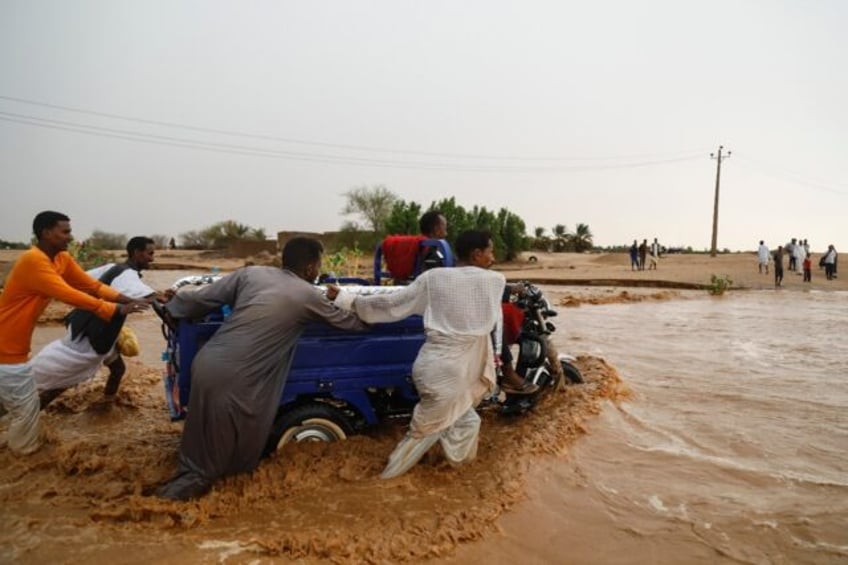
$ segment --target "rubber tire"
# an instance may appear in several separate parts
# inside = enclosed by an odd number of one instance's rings
[[[577,367],[566,361],[561,361],[561,366],[564,374],[569,384],[581,384],[586,383],[581,373]]]
[[[345,439],[354,432],[353,427],[346,416],[342,411],[324,403],[312,402],[312,403],[300,405],[289,408],[280,408],[274,422],[265,450],[265,455],[269,455],[289,441],[335,441]]]

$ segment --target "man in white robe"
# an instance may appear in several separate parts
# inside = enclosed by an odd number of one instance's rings
[[[105,398],[110,401],[116,394],[126,367],[123,360],[113,344],[106,353],[98,353],[93,346],[89,337],[82,333],[76,335],[70,325],[65,336],[46,345],[31,361],[33,377],[41,399],[41,409],[45,407],[66,389],[93,378],[102,364],[109,368],[110,372],[104,392]],[[155,291],[141,281],[141,271],[147,268],[154,261],[155,245],[151,238],[136,235],[127,242],[127,261],[120,265],[110,263],[88,271],[89,275],[99,280],[111,271],[112,280],[108,284],[123,295],[133,299],[149,299],[155,295]],[[122,322],[117,325],[118,331]]]
[[[396,321],[414,314],[423,315],[426,340],[414,364],[412,377],[420,398],[414,409],[409,431],[393,452],[381,477],[386,479],[398,476],[409,470],[436,442],[440,442],[447,458],[453,465],[467,462],[476,457],[480,420],[474,408],[484,396],[495,389],[495,351],[500,351],[502,315],[501,302],[505,284],[504,275],[487,269],[494,263],[492,239],[488,232],[472,230],[460,234],[455,243],[459,266],[448,269],[432,269],[423,273],[410,285],[390,294],[356,295],[335,287],[328,288],[328,295],[340,307],[354,312],[364,321],[370,323]]]
[[[796,274],[803,274],[801,272],[804,259],[806,256],[806,251],[803,245],[803,240],[799,239],[797,244],[793,247],[793,255],[795,264],[795,268]]]
[[[758,253],[758,271],[761,275],[764,271],[768,276],[769,272],[769,266],[770,254],[768,246],[764,243],[764,239],[759,242]]]

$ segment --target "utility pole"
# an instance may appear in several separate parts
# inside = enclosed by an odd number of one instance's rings
[[[718,222],[719,194],[721,165],[722,159],[729,159],[732,153],[728,151],[726,156],[722,156],[723,146],[719,145],[717,156],[711,152],[710,157],[717,160],[714,206],[711,246],[711,257],[716,257],[717,253],[717,234]]]

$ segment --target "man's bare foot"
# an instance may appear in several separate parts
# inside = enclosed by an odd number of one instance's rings
[[[114,397],[117,393],[122,378],[126,370],[122,357],[119,355],[115,361],[107,365],[110,371],[104,391],[104,393],[107,399],[114,399]]]

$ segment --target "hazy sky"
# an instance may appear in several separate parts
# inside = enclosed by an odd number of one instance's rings
[[[268,230],[335,230],[342,224],[343,192],[355,186],[383,184],[404,199],[424,204],[453,195],[464,206],[506,207],[523,218],[529,228],[588,223],[599,245],[626,244],[636,238],[654,238],[670,245],[710,246],[716,162],[708,156],[722,143],[733,156],[722,164],[719,247],[753,249],[760,238],[773,245],[806,236],[816,251],[831,243],[848,252],[848,3],[841,1],[520,1],[226,2],[0,1],[0,239],[27,240],[34,213],[52,208],[71,215],[75,236],[83,238],[95,228],[119,233],[175,235],[229,218]]]

